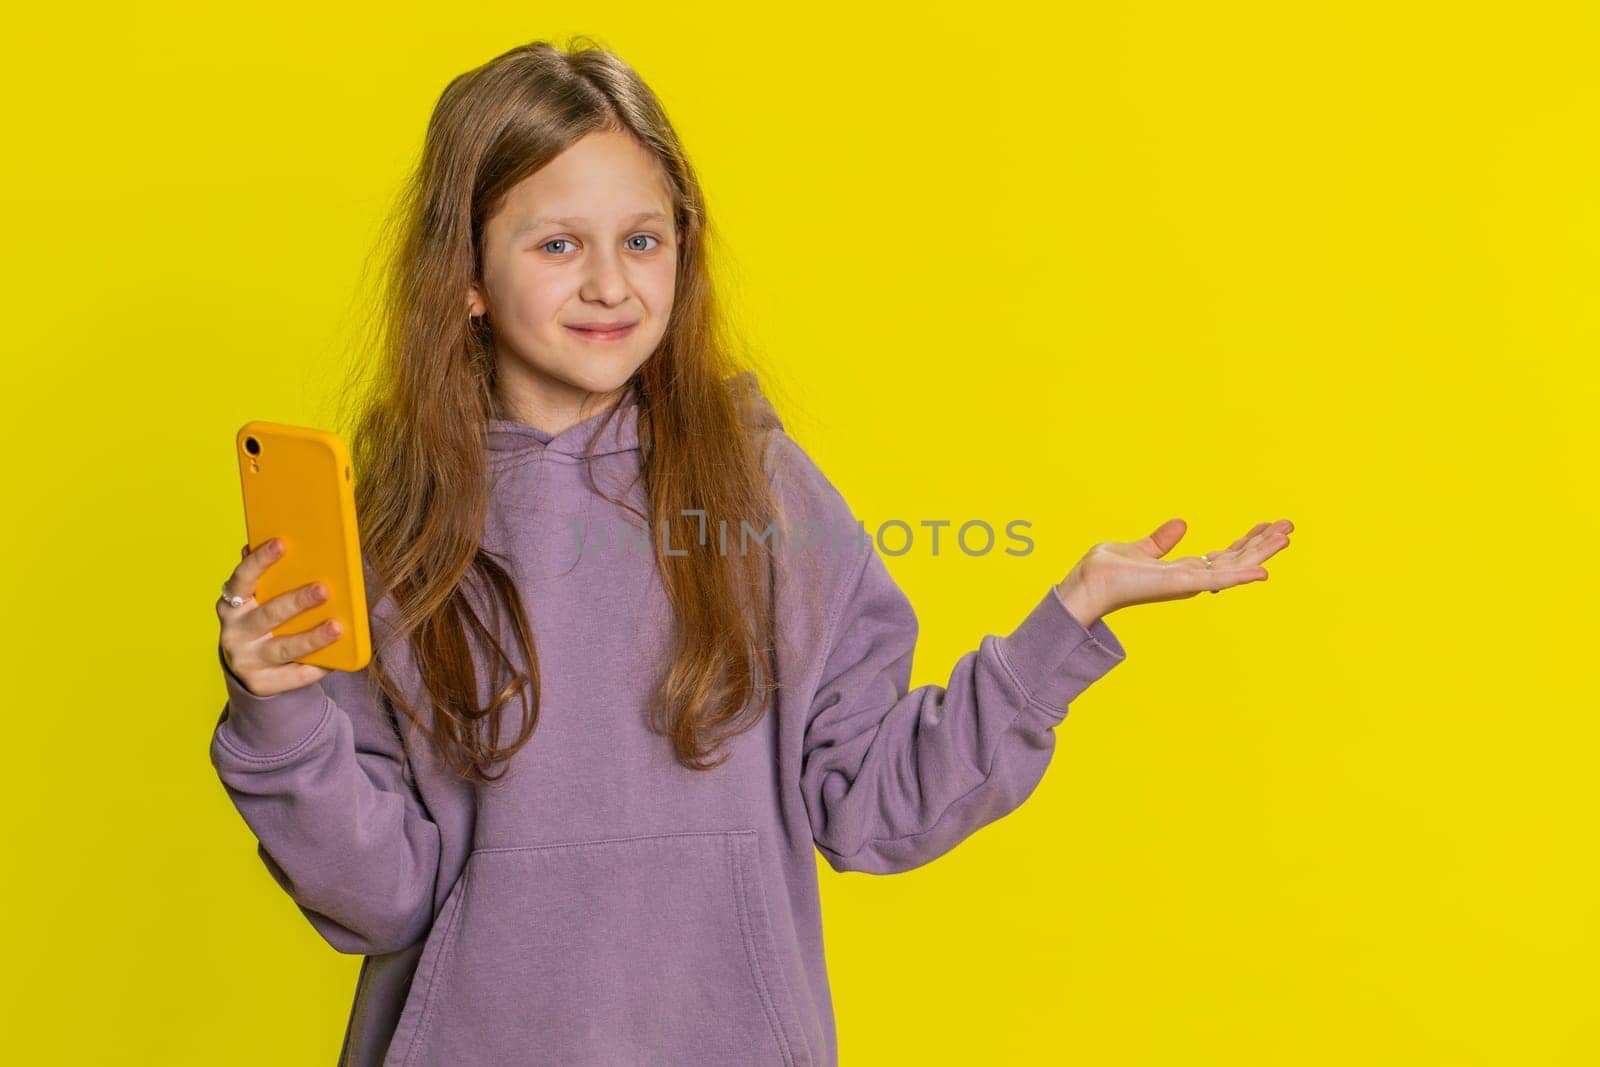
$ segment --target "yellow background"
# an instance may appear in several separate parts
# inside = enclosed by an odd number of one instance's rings
[[[36,5],[6,36],[5,412],[8,767],[3,777],[6,1055],[21,1062],[332,1063],[360,962],[324,944],[267,874],[206,758],[223,697],[212,603],[244,537],[231,435],[248,418],[328,424],[369,242],[447,79],[526,39],[592,32],[634,64],[663,98],[703,177],[725,244],[724,279],[793,432],[867,519],[1031,520],[1031,556],[912,553],[889,560],[923,620],[914,683],[939,682],[984,633],[1004,633],[1097,540],[1138,540],[1173,515],[1191,523],[1177,556],[1223,547],[1256,521],[1290,517],[1298,528],[1264,584],[1112,614],[1129,659],[1072,705],[1047,778],[1026,804],[931,866],[893,878],[822,872],[828,953],[844,1062],[1152,1064],[1596,1064],[1595,571],[1596,8],[1587,4],[1102,3],[1052,13],[1023,7],[506,4]]]

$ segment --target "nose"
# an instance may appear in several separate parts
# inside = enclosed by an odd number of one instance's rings
[[[585,299],[608,305],[618,303],[626,299],[628,286],[625,268],[620,254],[614,251],[602,250],[589,257],[586,264],[587,269],[580,295]]]

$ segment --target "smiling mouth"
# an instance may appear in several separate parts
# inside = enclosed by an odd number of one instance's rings
[[[592,329],[569,326],[565,327],[577,335],[587,340],[603,341],[619,339],[626,336],[636,328],[639,323],[633,323],[611,329]]]

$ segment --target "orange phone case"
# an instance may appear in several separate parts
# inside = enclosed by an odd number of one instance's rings
[[[338,639],[296,661],[331,669],[356,672],[366,666],[372,653],[349,450],[340,435],[319,429],[256,420],[244,424],[235,435],[249,547],[253,551],[274,537],[282,538],[286,552],[262,574],[254,597],[261,605],[280,594],[320,580],[330,592],[329,599],[295,616],[273,631],[275,636],[306,632],[331,617],[339,620],[343,629]]]

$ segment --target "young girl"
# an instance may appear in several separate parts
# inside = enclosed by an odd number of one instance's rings
[[[274,541],[246,554],[223,585],[219,649],[228,696],[209,756],[272,874],[331,946],[364,955],[341,1064],[835,1064],[837,1049],[821,929],[814,849],[837,871],[900,872],[925,864],[1021,804],[1044,775],[1067,704],[1125,657],[1103,617],[1113,610],[1266,579],[1262,563],[1288,543],[1289,523],[1260,524],[1221,553],[1164,561],[1185,530],[1175,518],[1139,542],[1098,544],[1004,636],[985,636],[940,685],[907,688],[918,620],[850,507],[783,427],[751,375],[732,364],[706,266],[707,212],[701,189],[659,101],[624,62],[582,37],[571,52],[537,41],[453,80],[433,112],[392,275],[380,374],[352,439],[375,659],[363,672],[330,672],[294,661],[337,638],[336,622],[294,634],[295,618],[320,599],[316,584],[256,603],[257,580],[283,554]]]

